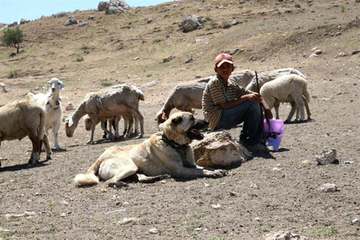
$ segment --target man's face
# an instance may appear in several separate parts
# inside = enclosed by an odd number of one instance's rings
[[[234,66],[231,64],[226,62],[224,63],[219,67],[217,67],[216,66],[215,71],[222,79],[227,80],[230,76],[233,70],[234,70]]]

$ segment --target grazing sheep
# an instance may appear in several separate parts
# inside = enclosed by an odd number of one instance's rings
[[[279,103],[284,102],[291,102],[291,110],[285,122],[290,122],[296,110],[296,117],[295,121],[300,122],[305,121],[304,105],[307,110],[308,120],[310,120],[311,113],[307,105],[310,100],[310,95],[307,89],[307,83],[306,79],[298,75],[292,74],[281,76],[265,84],[260,88],[260,93],[268,105],[270,109],[275,106],[276,114],[278,119],[278,111]]]
[[[45,133],[45,113],[42,107],[36,102],[32,93],[28,93],[25,97],[19,100],[12,102],[0,107],[0,142],[6,140],[22,139],[27,136],[29,137],[32,143],[32,151],[30,159],[29,164],[33,165],[37,163],[40,158],[41,148],[42,142],[44,142],[47,156],[46,158],[47,160],[51,159],[51,152],[47,136]]]
[[[68,137],[72,137],[80,119],[85,115],[88,114],[91,121],[91,135],[89,143],[93,143],[94,131],[97,124],[101,121],[105,121],[113,117],[120,116],[129,112],[129,111],[133,113],[135,117],[139,120],[140,124],[141,136],[144,133],[143,124],[144,119],[138,109],[133,106],[138,107],[139,98],[136,94],[131,94],[131,89],[128,85],[124,85],[120,88],[110,89],[106,89],[91,93],[88,94],[83,101],[70,117],[66,119],[65,128],[66,134]]]
[[[165,103],[156,116],[156,119],[159,124],[165,121],[169,116],[172,109],[175,108],[182,111],[192,112],[192,109],[202,109],[202,95],[204,90],[207,83],[211,77],[207,77],[197,81],[185,84],[177,85],[168,97]],[[231,76],[231,80],[244,88],[251,80],[254,76],[254,72],[250,70],[244,70],[235,73]]]
[[[257,86],[256,78],[254,76],[253,78],[250,82],[250,83],[246,85],[246,90],[251,90],[249,91],[257,92],[258,91],[258,87],[260,88],[267,82],[271,81],[280,76],[292,74],[298,75],[304,78],[305,78],[305,75],[298,70],[293,68],[280,68],[282,69],[277,69],[263,72],[258,75],[258,80],[259,86]]]
[[[62,109],[61,103],[60,92],[64,87],[64,83],[57,78],[53,78],[48,81],[49,87],[47,94],[39,93],[33,96],[39,104],[44,108],[46,115],[45,132],[48,136],[48,130],[52,128],[53,137],[54,141],[53,146],[53,150],[57,151],[61,150],[58,139],[58,134],[61,123]]]
[[[104,131],[103,138],[111,138],[115,135],[115,138],[119,137],[119,131],[118,133],[119,126],[119,122],[123,117],[124,123],[124,130],[123,135],[125,138],[130,137],[137,134],[137,138],[141,138],[143,135],[143,131],[139,130],[139,127],[142,128],[141,124],[140,119],[136,118],[137,114],[133,115],[130,111],[121,116],[117,116],[107,120],[101,122],[101,126]],[[129,86],[124,84],[118,84],[109,88],[112,89],[120,89],[125,86],[129,88],[128,94],[134,95],[135,97],[131,99],[138,99],[136,102],[136,100],[130,105],[135,109],[139,110],[139,101],[145,101],[144,94],[138,87],[133,85]],[[112,128],[114,129],[115,133],[112,133]],[[135,123],[135,128],[132,127]],[[106,127],[109,126],[109,129]]]

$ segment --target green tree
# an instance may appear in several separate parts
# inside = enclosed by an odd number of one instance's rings
[[[19,53],[20,43],[22,43],[23,39],[23,33],[18,27],[14,29],[9,28],[5,30],[3,36],[2,40],[5,45],[9,47],[15,47],[17,50],[17,54]]]

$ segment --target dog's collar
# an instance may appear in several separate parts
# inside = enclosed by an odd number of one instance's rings
[[[168,139],[165,135],[166,134],[162,134],[161,137],[164,142],[172,147],[177,150],[185,150],[188,146],[187,144],[181,145],[183,144],[179,144],[172,140]]]

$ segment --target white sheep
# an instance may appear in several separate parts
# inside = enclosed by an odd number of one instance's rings
[[[211,77],[206,77],[197,81],[178,85],[174,88],[168,97],[164,104],[160,110],[156,115],[156,120],[159,124],[165,121],[169,117],[171,110],[175,108],[182,111],[192,112],[194,108],[195,109],[202,109],[202,95],[204,90],[207,83]],[[242,70],[232,74],[230,80],[231,80],[240,86],[243,87],[247,86],[253,77],[254,76],[254,72],[250,70]]]
[[[101,121],[101,127],[104,131],[103,138],[107,138],[110,139],[119,137],[119,122],[122,118],[124,121],[124,127],[123,136],[126,138],[137,135],[137,138],[141,138],[143,135],[143,130],[138,130],[143,128],[139,118],[138,120],[137,114],[133,114],[133,111],[130,111],[120,116],[116,116],[106,121]],[[138,110],[139,108],[139,101],[145,101],[144,93],[137,87],[133,85],[119,84],[110,87],[107,89],[121,89],[127,93],[125,94],[132,95],[131,99],[136,100],[130,103],[131,107]],[[112,132],[112,128],[115,130],[114,135]],[[135,125],[135,128],[132,127]]]
[[[41,148],[42,143],[46,144],[45,145],[45,150],[47,155],[46,159],[48,160],[51,159],[51,152],[48,139],[45,133],[45,113],[42,107],[36,102],[32,93],[28,93],[26,96],[19,100],[9,103],[5,105],[0,108],[0,143],[5,140],[10,140],[21,139],[27,136],[30,138],[33,147],[30,159],[29,164],[33,165],[37,163],[40,158]]]
[[[276,117],[279,118],[278,113],[279,103],[284,102],[291,102],[291,110],[285,122],[290,122],[296,110],[296,117],[295,121],[300,122],[305,121],[304,105],[306,109],[309,121],[310,120],[311,114],[308,106],[308,102],[310,102],[310,95],[307,89],[307,80],[299,75],[291,74],[281,76],[271,81],[267,82],[262,86],[260,90],[260,94],[268,105],[270,109],[274,107],[276,112]]]
[[[112,89],[104,89],[97,92],[89,93],[83,101],[71,116],[66,120],[65,127],[66,134],[68,137],[72,137],[80,119],[85,115],[88,114],[91,122],[91,135],[89,143],[93,143],[94,131],[97,124],[101,121],[105,121],[114,117],[122,115],[132,111],[133,115],[138,119],[140,123],[140,129],[142,136],[144,132],[143,125],[144,120],[142,115],[136,107],[138,107],[139,96],[135,94],[131,94],[131,88],[125,84],[121,87]]]
[[[267,82],[271,81],[280,76],[292,74],[298,75],[304,78],[305,78],[305,75],[298,70],[293,68],[280,68],[282,69],[278,69],[262,72],[258,75],[258,80],[257,82],[255,76],[246,86],[246,90],[250,90],[251,91],[256,92]],[[259,86],[257,84],[258,82]]]
[[[60,92],[64,87],[64,83],[57,78],[53,78],[48,81],[49,87],[47,94],[39,93],[34,96],[36,100],[44,109],[46,114],[46,118],[45,131],[48,136],[48,130],[52,128],[53,137],[54,141],[53,146],[53,150],[58,151],[62,149],[59,144],[58,135],[59,129],[61,124],[62,110]]]

